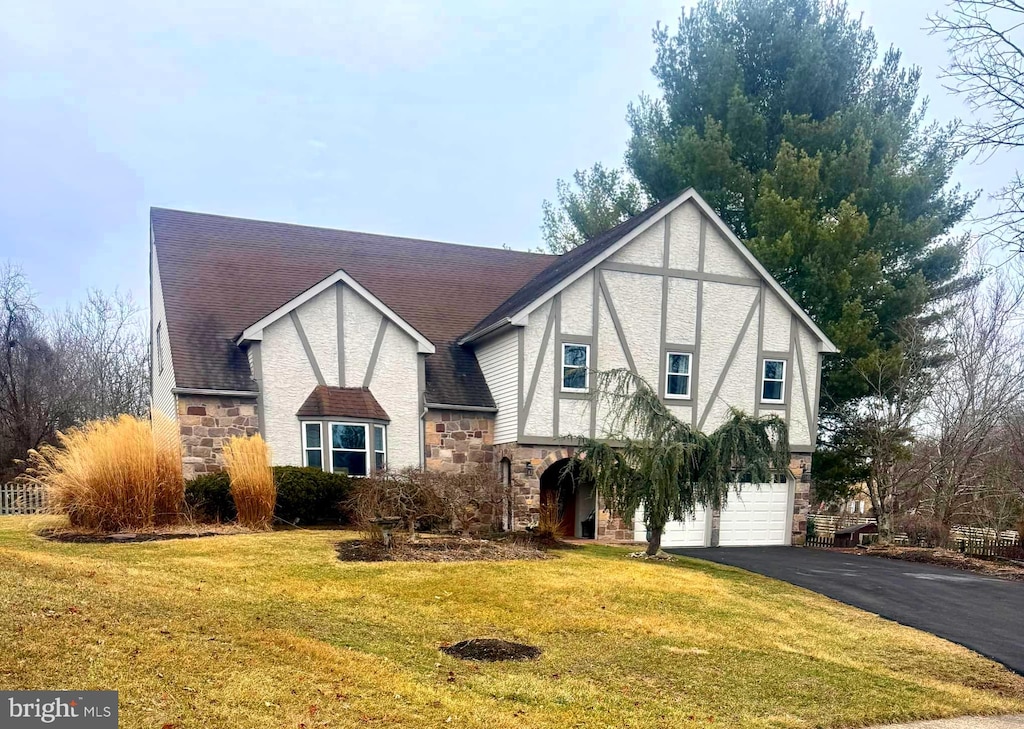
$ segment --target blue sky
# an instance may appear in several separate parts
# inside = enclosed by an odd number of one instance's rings
[[[149,3],[0,0],[0,259],[21,264],[46,307],[79,300],[89,287],[130,290],[142,304],[147,300],[148,208],[153,205],[476,244],[528,248],[540,245],[540,202],[553,196],[555,180],[596,161],[619,165],[627,137],[625,106],[642,91],[653,92],[651,31],[656,21],[676,23],[680,2],[593,0],[586,2],[434,2],[306,0]],[[923,66],[933,117],[945,119],[966,113],[959,101],[948,96],[935,76],[945,57],[944,44],[921,28],[943,0],[849,0],[853,12],[862,12],[884,46],[895,42],[909,62]],[[981,166],[961,165],[957,177],[967,188],[993,190],[1009,177],[1014,162],[1000,155]]]

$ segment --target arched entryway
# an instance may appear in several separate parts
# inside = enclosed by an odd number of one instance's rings
[[[594,485],[580,475],[578,467],[567,457],[550,464],[540,476],[540,501],[542,510],[550,510],[559,521],[563,535],[567,537],[594,538],[596,527],[596,502]]]

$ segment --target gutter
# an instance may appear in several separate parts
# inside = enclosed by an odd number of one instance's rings
[[[496,413],[499,408],[490,406],[476,406],[425,402],[424,405],[427,409],[448,410],[464,411],[469,412],[485,412]]]
[[[477,332],[472,332],[468,335],[456,341],[458,345],[464,345],[472,342],[512,322],[509,317],[506,317]]]
[[[259,392],[255,391],[233,390],[208,389],[200,388],[182,388],[176,387],[171,390],[172,394],[211,396],[240,397],[250,397],[254,398],[258,397]]]

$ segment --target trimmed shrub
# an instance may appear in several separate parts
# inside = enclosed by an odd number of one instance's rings
[[[316,468],[288,466],[278,466],[273,469],[277,492],[277,504],[274,515],[281,521],[292,524],[333,523],[348,521],[347,512],[343,506],[350,494],[351,481],[347,475],[339,473],[328,473]]]
[[[171,435],[166,423],[157,416],[152,420],[123,415],[114,419],[93,421],[58,435],[58,446],[47,445],[29,453],[29,466],[26,479],[47,489],[51,510],[67,515],[73,527],[107,532],[140,529],[178,521],[184,494],[179,440]]]
[[[287,466],[275,466],[273,470],[277,493],[275,517],[286,523],[304,525],[316,523],[348,522],[348,511],[343,507],[351,492],[351,481],[347,475],[327,472],[314,468]],[[196,476],[186,484],[185,499],[187,508],[198,521],[229,522],[237,519],[237,511],[231,495],[229,475],[225,472]]]
[[[248,437],[233,437],[224,445],[224,461],[230,480],[230,492],[237,511],[238,521],[242,526],[252,529],[269,529],[273,520],[276,497],[276,491],[272,469],[270,449],[259,434]]]
[[[231,522],[237,518],[237,512],[230,493],[230,481],[227,472],[198,475],[186,483],[185,492],[185,501],[186,509],[195,520],[202,522]]]

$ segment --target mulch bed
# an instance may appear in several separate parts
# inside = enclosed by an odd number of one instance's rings
[[[338,559],[342,561],[375,562],[458,562],[481,561],[536,560],[551,559],[550,548],[573,548],[561,543],[553,544],[517,535],[490,540],[448,536],[421,535],[414,540],[397,536],[395,545],[389,550],[379,542],[360,539],[340,542],[337,546]]]
[[[987,560],[969,556],[955,551],[938,548],[927,548],[892,546],[871,546],[866,549],[838,550],[836,551],[852,552],[893,559],[951,567],[958,569],[988,576],[1020,581],[1024,581],[1024,567],[1008,561]]]
[[[243,533],[247,531],[237,528],[233,528],[229,530],[177,531],[149,531],[108,533],[78,532],[67,530],[45,530],[38,532],[39,536],[51,541],[69,543],[135,543],[200,538]]]
[[[441,646],[440,650],[450,656],[464,660],[483,661],[515,661],[536,660],[542,653],[540,648],[534,646],[492,638],[473,638],[450,645]]]

